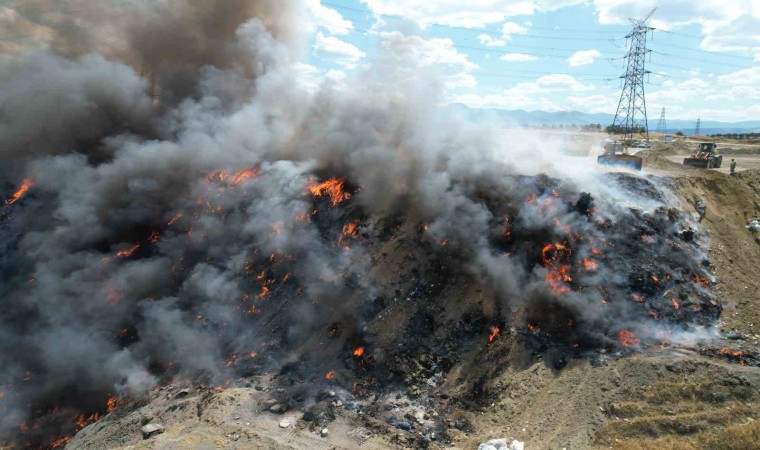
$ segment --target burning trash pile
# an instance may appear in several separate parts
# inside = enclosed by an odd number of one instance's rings
[[[159,76],[163,104],[155,107],[146,82],[124,61],[146,50],[142,32],[125,34],[126,53],[78,54],[69,46],[15,57],[0,72],[8,93],[4,101],[17,112],[2,132],[0,288],[4,312],[0,322],[0,439],[22,447],[62,447],[80,430],[107,414],[141,405],[154,388],[185,381],[202,390],[222,391],[266,372],[306,386],[293,405],[301,407],[325,386],[342,386],[357,400],[391,389],[404,389],[412,397],[423,396],[457,365],[483,364],[483,354],[507,354],[508,344],[555,355],[557,369],[570,357],[638,349],[649,344],[706,336],[720,314],[696,226],[657,181],[624,174],[594,175],[586,185],[556,171],[550,176],[515,169],[502,154],[498,138],[465,127],[436,106],[442,85],[385,73],[381,81],[370,70],[349,89],[322,87],[315,94],[301,85],[294,49],[293,2],[239,0],[186,11],[186,15],[156,20],[115,14],[97,18],[114,34],[123,22],[154,31],[213,26],[206,20],[183,21],[215,11],[224,29],[200,29],[197,34],[208,46],[145,56],[168,61]],[[56,102],[65,91],[70,101],[46,121],[44,98]],[[406,57],[391,48],[378,64],[387,68],[387,58]],[[420,419],[441,435],[441,420]],[[451,426],[468,430],[466,422],[450,419]],[[402,79],[411,85],[381,86]]]

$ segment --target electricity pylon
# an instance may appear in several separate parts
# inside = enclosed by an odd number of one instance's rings
[[[633,139],[633,134],[644,133],[649,140],[646,106],[644,86],[644,76],[652,72],[645,69],[645,60],[647,55],[651,50],[646,49],[646,34],[655,29],[645,24],[657,9],[655,7],[643,20],[629,19],[634,26],[633,30],[625,38],[631,40],[629,50],[626,56],[627,62],[626,73],[620,77],[624,82],[612,128],[613,132],[624,134],[624,139]]]
[[[698,117],[696,124],[695,133],[693,134],[698,135],[700,134],[701,117]]]
[[[658,133],[665,133],[667,132],[667,128],[665,116],[665,108],[663,105],[660,118],[658,122],[657,127],[655,131]]]

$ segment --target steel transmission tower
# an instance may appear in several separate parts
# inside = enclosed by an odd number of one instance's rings
[[[695,135],[699,135],[700,133],[701,117],[698,117],[696,124],[695,133]]]
[[[665,107],[663,106],[661,113],[660,118],[658,122],[657,127],[655,131],[658,133],[665,133],[667,132],[667,128],[665,116]]]
[[[630,40],[629,50],[626,56],[627,62],[626,73],[620,77],[624,82],[612,129],[616,133],[624,134],[624,139],[633,139],[634,134],[644,133],[649,140],[644,84],[644,77],[651,72],[645,69],[645,58],[650,51],[646,47],[646,34],[655,29],[645,24],[657,9],[655,8],[642,20],[630,19],[634,26],[633,30],[625,37]]]

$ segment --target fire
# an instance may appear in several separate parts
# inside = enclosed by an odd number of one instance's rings
[[[635,346],[639,346],[640,342],[636,335],[634,333],[627,330],[622,330],[618,333],[619,341],[624,347]]]
[[[600,256],[602,253],[602,251],[598,248],[591,248],[592,255],[593,254],[597,256]]]
[[[358,221],[354,221],[343,225],[342,229],[341,234],[338,241],[338,245],[343,246],[348,250],[348,241],[351,239],[355,239],[358,235],[357,230],[359,223]]]
[[[680,308],[680,303],[673,297],[671,299],[673,303],[674,309],[677,310]]]
[[[692,273],[692,278],[693,282],[701,285],[708,290],[711,286],[711,281],[709,278],[700,276],[695,273],[693,275]]]
[[[645,302],[645,298],[642,296],[635,294],[632,293],[631,296],[632,297],[634,301],[641,303]]]
[[[555,217],[553,220],[555,224],[559,229],[568,234],[571,234],[572,230],[569,226],[565,225],[563,225],[559,219]]]
[[[167,222],[167,226],[172,226],[175,222],[183,217],[183,213],[180,212],[175,215]]]
[[[157,231],[152,231],[148,239],[150,241],[149,242],[154,244],[158,242],[160,238],[160,233]]]
[[[5,205],[8,206],[15,203],[23,197],[29,190],[33,186],[33,182],[29,179],[24,179],[21,185],[13,195],[10,199],[5,200]]]
[[[568,274],[569,266],[563,265],[558,269],[554,268],[550,268],[545,279],[549,284],[556,295],[561,295],[571,291],[571,288],[564,283],[570,283],[573,279]]]
[[[120,251],[116,253],[116,257],[121,258],[126,258],[130,257],[140,248],[140,244],[138,244],[128,249]]]
[[[488,337],[489,342],[493,342],[500,333],[500,329],[497,327],[492,325],[490,333]]]
[[[558,269],[555,263],[561,256],[570,256],[571,249],[562,244],[557,243],[555,244],[547,244],[542,249],[542,259],[544,266],[548,266],[548,271],[545,279],[552,289],[555,295],[561,295],[570,291],[571,288],[564,284],[574,281],[568,273],[570,266],[566,264],[561,264]],[[555,254],[550,253],[554,250]]]
[[[258,176],[258,171],[252,168],[250,169],[245,169],[240,171],[235,174],[231,180],[232,184],[236,185],[248,179],[254,178]]]
[[[330,371],[325,375],[325,379],[330,380],[334,378],[335,377],[335,373],[334,371]]]
[[[733,350],[729,348],[721,348],[715,353],[719,355],[724,355],[740,357],[745,355],[745,352],[737,350]]]
[[[655,275],[651,275],[651,279],[655,282],[658,283],[660,282],[660,278]]]
[[[365,348],[363,347],[358,347],[353,351],[353,355],[356,357],[360,357],[364,354],[365,350]]]
[[[72,437],[70,436],[65,436],[51,442],[50,444],[50,448],[53,449],[65,447],[72,439]]]
[[[527,324],[527,327],[529,331],[534,333],[540,331],[540,327],[536,325]]]
[[[98,413],[94,413],[88,417],[83,414],[79,415],[76,419],[75,423],[78,430],[80,430],[97,421],[100,419],[100,415]]]
[[[255,359],[258,355],[258,353],[256,352],[252,352],[249,354],[249,358],[251,359]]]
[[[333,178],[318,184],[310,185],[308,188],[308,192],[312,195],[318,197],[327,196],[330,198],[331,202],[330,206],[333,207],[350,198],[351,194],[343,191],[345,180],[344,178],[339,179],[337,178]]]
[[[596,271],[598,268],[598,264],[594,261],[588,258],[584,258],[583,263],[584,268],[589,271]]]

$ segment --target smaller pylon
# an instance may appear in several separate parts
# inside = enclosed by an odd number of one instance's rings
[[[665,133],[667,132],[667,128],[665,116],[665,108],[663,105],[660,118],[658,122],[657,127],[655,131],[658,133]]]
[[[696,124],[695,133],[693,134],[697,135],[700,135],[700,131],[701,117],[698,117]]]

